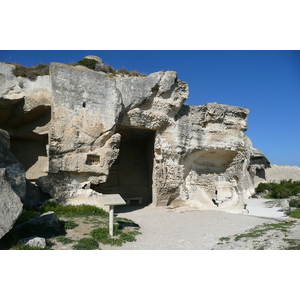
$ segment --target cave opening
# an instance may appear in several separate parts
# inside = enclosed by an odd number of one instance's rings
[[[115,132],[121,134],[120,151],[118,157],[110,169],[109,175],[106,182],[96,185],[92,185],[91,188],[103,194],[120,194],[128,205],[149,205],[152,201],[152,177],[153,169],[154,149],[155,131],[153,130],[117,125]]]

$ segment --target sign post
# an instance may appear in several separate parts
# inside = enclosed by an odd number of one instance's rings
[[[114,212],[114,205],[109,205],[109,234],[112,238],[113,236],[113,228]]]
[[[104,205],[109,207],[109,234],[112,238],[113,236],[113,229],[114,211],[114,206],[117,205],[125,205],[126,203],[123,199],[119,194],[108,194],[104,195],[101,195],[101,200]]]

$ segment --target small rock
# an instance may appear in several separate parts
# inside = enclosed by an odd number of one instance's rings
[[[38,247],[44,249],[45,249],[46,245],[46,241],[45,238],[39,237],[37,237],[33,236],[35,237],[30,237],[22,239],[21,242],[22,244],[27,245],[31,247]]]
[[[97,61],[98,63],[103,64],[103,61],[100,57],[92,55],[87,55],[89,56],[85,56],[84,59],[88,59]]]

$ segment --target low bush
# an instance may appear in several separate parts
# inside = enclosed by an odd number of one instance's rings
[[[96,65],[99,62],[93,59],[89,59],[85,58],[83,59],[79,61],[78,60],[78,65],[81,65],[93,70],[94,70]]]
[[[77,227],[78,225],[78,224],[71,220],[70,221],[66,221],[64,225],[64,227],[66,230],[69,229],[73,229]]]
[[[79,240],[73,247],[74,250],[89,250],[98,249],[99,247],[99,246],[98,242],[91,238],[83,238]]]
[[[287,214],[289,216],[293,218],[299,218],[300,220],[300,208],[296,208],[298,209],[288,211]]]
[[[30,79],[30,80],[34,80],[39,76],[49,75],[49,66],[46,64],[39,64],[35,66],[27,67],[24,66],[19,64],[14,64],[16,68],[15,67],[14,74],[16,76],[26,77]]]
[[[57,236],[56,239],[57,241],[65,245],[68,244],[72,243],[75,241],[71,239],[61,235],[62,236]]]
[[[16,221],[15,225],[23,223],[30,220],[31,219],[36,217],[40,215],[40,213],[34,210],[28,209],[23,209],[22,213],[21,214]]]
[[[95,216],[108,217],[108,213],[102,209],[95,206],[83,204],[81,205],[67,205],[63,206],[63,205],[55,201],[51,201],[46,203],[43,208],[44,212],[50,211],[54,211],[58,217],[82,217]]]
[[[281,199],[290,197],[296,195],[300,192],[300,182],[298,181],[294,181],[293,183],[290,179],[289,181],[284,180],[279,183],[260,183],[256,189],[255,190],[256,193],[267,192],[267,194],[266,198],[275,199]]]
[[[96,240],[104,244],[108,244],[114,246],[120,246],[124,243],[127,242],[131,242],[136,240],[135,237],[138,233],[139,234],[141,233],[137,231],[131,231],[125,232],[119,229],[118,229],[118,225],[114,226],[114,237],[110,237],[109,234],[109,229],[106,227],[100,227],[91,231],[91,236]]]
[[[300,208],[300,197],[293,197],[293,198],[289,200],[289,206],[292,207]]]
[[[117,73],[123,75],[128,75],[131,73],[127,70],[128,69],[122,68],[118,70]]]

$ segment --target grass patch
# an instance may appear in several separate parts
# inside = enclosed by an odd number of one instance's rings
[[[296,239],[284,239],[284,241],[285,241],[289,244],[290,244],[289,246],[284,249],[287,250],[300,250],[300,241]]]
[[[266,198],[274,199],[278,199],[289,198],[289,197],[297,195],[300,191],[300,181],[296,181],[292,182],[292,180],[283,180],[279,183],[260,183],[255,190],[256,193],[266,192],[267,193]]]
[[[300,208],[297,208],[297,209],[290,211],[287,212],[287,215],[293,218],[300,218]]]
[[[21,214],[16,221],[15,225],[23,223],[30,220],[31,219],[36,217],[40,215],[40,213],[34,210],[23,209],[22,213]]]
[[[66,221],[64,224],[64,228],[67,230],[68,229],[72,229],[76,228],[79,224],[78,224],[72,220],[68,220],[70,221]]]
[[[223,241],[227,241],[226,242],[230,240],[230,238],[228,237],[221,237],[219,240],[223,242]]]
[[[83,204],[81,205],[65,205],[65,206],[57,202],[53,201],[51,202],[46,203],[46,204],[43,208],[44,212],[50,211],[54,211],[58,217],[87,217],[91,216],[108,217],[108,212],[107,212],[102,209],[95,206]]]
[[[18,244],[16,245],[12,248],[10,249],[13,250],[51,250],[49,246],[46,246],[44,249],[39,247],[34,247],[27,245]]]
[[[108,244],[114,246],[121,246],[123,243],[128,242],[132,242],[136,240],[135,236],[141,233],[137,231],[131,231],[125,232],[120,229],[119,230],[117,225],[115,225],[114,228],[114,237],[110,237],[109,234],[109,229],[106,227],[100,227],[91,231],[91,236],[96,240],[104,244]]]
[[[272,230],[279,230],[283,232],[287,232],[287,229],[295,223],[296,222],[291,222],[289,223],[274,223],[257,226],[253,229],[252,230],[242,234],[235,236],[234,241],[237,241],[243,238],[254,238],[259,237],[266,233],[267,231]]]
[[[97,241],[91,238],[83,238],[79,240],[73,247],[74,250],[91,250],[98,249],[99,247],[99,245]]]
[[[57,236],[56,239],[57,241],[65,245],[68,244],[70,244],[74,242],[75,241],[71,239],[64,236]]]

